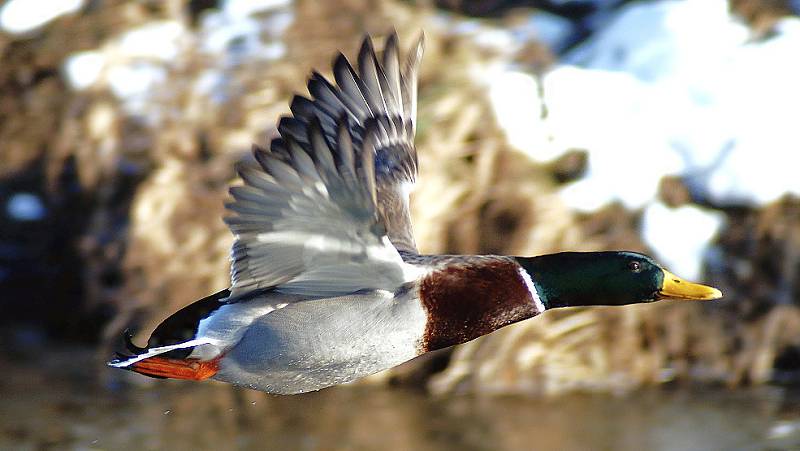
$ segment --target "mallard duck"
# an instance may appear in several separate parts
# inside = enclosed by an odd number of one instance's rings
[[[279,137],[271,141],[269,150],[254,146],[255,163],[238,166],[242,184],[230,188],[229,216],[225,219],[236,239],[232,249],[231,287],[195,302],[168,317],[153,331],[146,348],[136,346],[126,331],[127,354],[121,354],[108,365],[154,377],[194,380],[212,379],[277,394],[302,393],[356,380],[435,350],[463,343],[558,307],[641,304],[661,299],[710,300],[723,296],[718,289],[681,280],[644,254],[629,252],[568,252],[530,257],[487,255],[422,255],[417,252],[409,211],[409,192],[417,173],[417,155],[414,145],[418,67],[424,50],[422,37],[402,62],[397,35],[390,35],[379,58],[369,37],[365,38],[358,54],[357,69],[340,53],[333,63],[334,84],[315,71],[307,84],[312,98],[295,96],[291,104],[292,115],[279,120]]]

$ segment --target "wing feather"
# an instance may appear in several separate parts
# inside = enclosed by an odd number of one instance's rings
[[[371,110],[375,112],[383,112],[390,113],[384,98],[381,87],[378,74],[378,66],[375,53],[371,39],[367,36],[363,41],[358,57],[359,72],[362,83],[364,96]]]
[[[225,220],[237,237],[232,252],[232,301],[257,289],[273,288],[279,291],[311,297],[342,295],[365,289],[393,290],[410,280],[410,270],[388,238],[377,214],[373,146],[377,139],[369,127],[366,132],[365,141],[367,148],[361,150],[362,161],[356,165],[351,137],[344,120],[337,125],[339,132],[334,146],[329,146],[318,121],[312,121],[307,130],[306,146],[290,139],[286,141],[289,158],[281,154],[266,153],[258,156],[259,166],[243,165],[238,169],[245,185],[232,187],[230,191],[233,201],[226,206],[234,214]]]
[[[421,38],[402,65],[397,35],[393,33],[387,40],[380,59],[368,37],[362,42],[355,69],[343,54],[338,54],[333,63],[333,84],[317,72],[312,72],[308,84],[310,97],[295,96],[290,106],[292,115],[281,119],[278,125],[280,136],[271,142],[268,150],[255,146],[253,152],[258,165],[242,165],[237,169],[244,185],[231,188],[232,201],[226,205],[231,215],[225,219],[236,238],[232,251],[232,300],[253,290],[270,288],[307,297],[345,294],[364,289],[392,289],[409,280],[412,272],[399,255],[398,250],[416,252],[411,226],[406,185],[414,182],[417,172],[417,159],[413,141],[415,127],[417,74],[423,46]]]

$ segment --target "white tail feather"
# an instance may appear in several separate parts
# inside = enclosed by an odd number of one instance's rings
[[[207,344],[211,344],[211,340],[204,338],[199,339],[195,339],[172,345],[150,348],[147,352],[133,356],[125,360],[119,361],[113,361],[108,363],[109,366],[117,368],[125,368],[135,363],[143,360],[152,357],[174,350],[187,348]]]

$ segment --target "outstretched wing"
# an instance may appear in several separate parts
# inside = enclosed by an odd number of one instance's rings
[[[315,71],[307,84],[311,97],[295,96],[291,105],[292,117],[284,117],[279,124],[279,132],[284,139],[290,137],[303,144],[309,144],[307,138],[309,125],[317,118],[328,142],[335,142],[338,122],[343,116],[348,119],[355,154],[360,154],[367,129],[374,130],[377,211],[391,241],[399,250],[416,252],[409,211],[409,193],[417,175],[417,156],[413,141],[416,123],[417,72],[423,51],[423,40],[421,36],[403,64],[401,62],[397,34],[392,34],[387,40],[381,59],[376,53],[369,37],[364,38],[359,54],[357,71],[341,53],[334,59],[333,68],[336,87]]]
[[[413,277],[409,274],[410,266],[405,264],[389,240],[376,208],[375,145],[380,142],[381,136],[378,125],[369,125],[364,129],[362,144],[356,150],[347,117],[335,122],[335,135],[329,144],[319,120],[311,120],[302,141],[290,136],[273,143],[271,151],[255,147],[254,153],[259,166],[248,165],[238,168],[245,185],[230,188],[233,199],[226,207],[235,214],[225,219],[236,237],[232,252],[232,299],[256,290],[273,287],[279,291],[307,296],[332,296],[367,289],[393,290]]]

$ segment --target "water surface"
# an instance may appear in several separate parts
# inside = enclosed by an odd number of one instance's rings
[[[0,362],[4,377],[0,387],[0,449],[131,449],[160,450],[207,449],[356,450],[390,449],[413,450],[730,450],[800,449],[800,393],[775,388],[743,390],[705,389],[650,389],[623,396],[599,395],[577,395],[545,400],[516,396],[458,396],[434,399],[420,391],[359,386],[339,387],[305,395],[280,397],[214,383],[159,381],[143,386],[100,383],[105,368],[98,369],[89,353],[70,351],[23,363]]]

